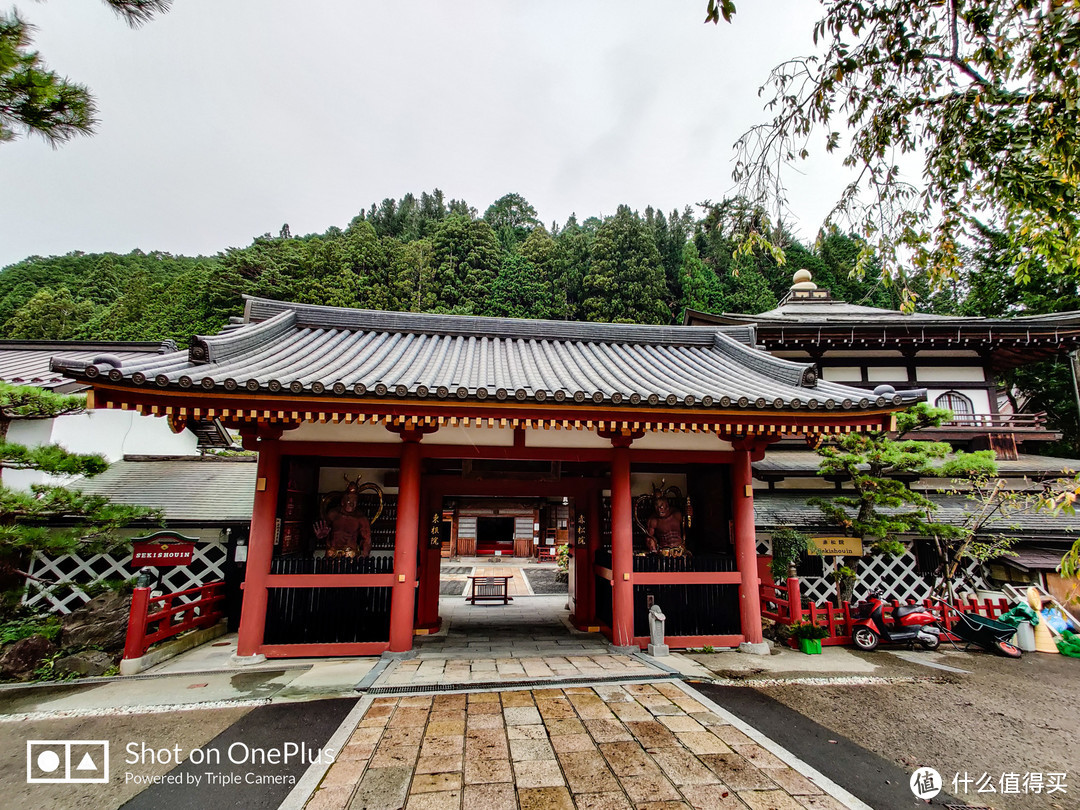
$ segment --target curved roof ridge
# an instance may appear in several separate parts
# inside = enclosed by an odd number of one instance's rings
[[[258,323],[250,323],[236,329],[210,336],[193,336],[189,356],[190,363],[198,364],[218,363],[243,354],[252,348],[286,334],[297,322],[296,312],[290,309],[285,309],[271,317]]]

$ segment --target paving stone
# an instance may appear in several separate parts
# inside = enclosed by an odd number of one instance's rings
[[[725,720],[710,711],[690,712],[689,714],[696,720],[707,727],[728,725]]]
[[[501,702],[504,708],[509,707],[535,706],[532,694],[526,690],[520,691],[510,691],[500,693],[501,697]]]
[[[690,806],[681,801],[659,801],[657,802],[646,802],[635,805],[635,810],[690,810]]]
[[[678,714],[674,715],[657,717],[660,722],[672,731],[677,732],[700,732],[705,730],[704,727],[695,720],[687,715],[683,714]]]
[[[424,757],[443,756],[460,756],[462,752],[465,736],[438,736],[434,737],[425,737],[419,754]]]
[[[598,746],[612,769],[619,777],[627,776],[660,775],[661,772],[657,764],[637,742],[623,742],[608,743]]]
[[[647,722],[627,722],[626,727],[641,743],[644,748],[653,749],[679,745],[673,733],[663,725],[655,721]]]
[[[549,788],[518,789],[518,799],[520,810],[574,810],[574,806],[569,793],[565,787],[547,787]]]
[[[611,792],[575,794],[574,799],[578,810],[632,810],[632,806],[621,791]]]
[[[536,703],[538,709],[540,713],[545,720],[565,719],[576,718],[576,713],[573,706],[568,699],[564,698],[558,699],[538,699]]]
[[[514,707],[508,707],[503,709],[503,713],[507,726],[519,725],[542,724],[541,715],[535,706],[516,706]]]
[[[365,761],[371,758],[375,747],[373,743],[359,744],[350,742],[338,753],[337,760],[360,760]]]
[[[340,758],[330,767],[323,780],[323,785],[334,786],[355,785],[359,780],[367,764],[366,760],[349,760]]]
[[[545,738],[540,740],[522,739],[509,740],[511,757],[515,762],[533,760],[555,760],[555,754],[549,741]]]
[[[412,775],[411,768],[403,767],[392,767],[390,768],[370,768],[360,782],[349,806],[349,810],[398,810],[404,806],[410,780]]]
[[[509,750],[505,733],[502,729],[480,729],[468,731],[466,737],[466,759],[509,759]]]
[[[418,774],[414,776],[410,789],[410,793],[425,793],[458,790],[462,787],[462,773],[448,773]]]
[[[680,794],[668,779],[658,771],[657,773],[638,776],[620,776],[619,780],[631,801],[636,805],[643,802],[670,800],[679,801]]]
[[[723,784],[715,784],[713,785],[696,785],[684,788],[683,793],[685,800],[696,810],[745,810],[746,805],[739,799],[736,793]]]
[[[579,751],[591,751],[596,749],[596,746],[589,734],[582,733],[578,734],[568,734],[555,736],[551,737],[551,744],[556,752],[565,753]]]
[[[470,713],[467,722],[467,730],[480,729],[501,729],[504,725],[504,721],[501,712],[489,714],[480,714]]]
[[[462,710],[466,708],[467,702],[467,695],[446,695],[444,694],[435,696],[432,703],[433,710],[446,710],[453,709]]]
[[[634,695],[639,695],[658,694],[657,688],[650,684],[626,684],[624,687],[627,692]]]
[[[654,716],[682,715],[683,713],[681,709],[669,700],[662,698],[654,700],[650,700],[647,698],[641,698],[640,701]]]
[[[742,732],[729,724],[723,724],[710,729],[716,734],[729,746],[754,744],[753,740]]]
[[[790,768],[778,768],[765,771],[771,779],[792,796],[822,794],[822,790],[803,775]]]
[[[467,714],[464,705],[458,709],[451,709],[433,708],[429,717],[429,724],[433,722],[448,721],[453,721],[455,720],[463,722],[467,719]]]
[[[597,791],[619,791],[619,784],[608,767],[602,754],[598,751],[572,752],[560,754],[559,760],[567,783],[574,794]]]
[[[536,740],[546,740],[548,737],[548,732],[544,725],[516,725],[507,727],[507,736],[509,740],[531,739]]]
[[[516,807],[516,798],[514,785],[507,783],[499,784],[471,784],[465,786],[463,796],[463,806],[468,810],[499,810]]]
[[[698,732],[677,732],[676,736],[679,741],[694,754],[715,754],[730,753],[731,749],[715,735],[707,731]]]
[[[460,772],[462,769],[463,758],[461,754],[456,756],[421,756],[418,760],[415,769],[415,773],[420,774],[433,774],[447,772]]]
[[[418,746],[422,743],[424,736],[424,728],[420,726],[402,726],[389,728],[385,731],[380,742],[380,746],[401,745],[413,745]]]
[[[496,703],[500,703],[499,693],[495,692],[476,692],[467,695],[468,701],[468,706],[471,711],[473,704]]]
[[[428,696],[409,696],[401,698],[399,704],[401,707],[418,708],[423,708],[430,709],[432,702],[432,697]]]
[[[387,716],[393,713],[396,701],[392,703],[372,704],[367,710],[365,714],[366,717],[372,717]]]
[[[464,719],[458,720],[449,720],[429,721],[424,734],[425,737],[445,736],[463,736],[466,729],[466,723]]]
[[[605,743],[623,741],[631,741],[633,737],[623,724],[616,720],[586,720],[584,724],[590,734],[597,743]]]
[[[343,786],[320,787],[305,805],[305,810],[340,810],[348,805],[349,799],[355,785]]]
[[[733,746],[734,750],[739,754],[744,757],[757,767],[764,769],[781,769],[790,767],[787,764],[762,747],[756,744],[749,745],[737,745]]]
[[[538,760],[520,761],[514,763],[515,782],[519,789],[526,788],[558,787],[565,784],[558,762],[552,758],[548,760]]]
[[[410,745],[380,745],[376,750],[370,762],[371,768],[386,768],[405,767],[412,768],[416,761],[420,746]]]
[[[803,810],[803,806],[785,792],[774,789],[774,791],[739,791],[739,798],[752,810]]]
[[[751,790],[764,790],[775,789],[776,785],[766,774],[736,752],[731,754],[706,754],[700,756],[700,760],[718,776],[721,782],[736,791]]]
[[[609,704],[610,708],[619,719],[624,722],[648,722],[653,720],[653,715],[643,706],[635,701],[631,703],[621,703]]]
[[[377,744],[383,733],[382,729],[378,728],[372,728],[358,727],[352,734],[347,745],[358,744]]]
[[[405,810],[460,810],[462,790],[414,794],[410,795]]]
[[[391,728],[418,726],[422,726],[426,725],[429,714],[429,710],[424,708],[416,707],[404,707],[396,710],[387,725]]]
[[[359,727],[362,728],[376,728],[380,729],[385,728],[389,720],[389,716],[377,716],[369,717],[365,715],[364,719],[360,722]]]
[[[590,695],[577,695],[571,696],[570,700],[580,717],[585,720],[594,719],[614,719],[614,714],[602,700],[594,694]]]
[[[823,794],[818,795],[806,796],[796,796],[796,801],[809,810],[849,810],[846,806],[830,796]]]
[[[553,737],[562,735],[573,734],[581,734],[585,733],[585,727],[580,720],[573,718],[549,720],[545,718],[545,726],[549,735]]]
[[[714,773],[689,752],[680,748],[661,748],[650,752],[657,763],[670,779],[677,785],[685,785],[714,784],[719,781]]]
[[[467,713],[470,718],[475,715],[492,714],[497,714],[501,716],[503,711],[501,704],[498,701],[494,702],[470,703],[468,707]]]
[[[464,778],[466,784],[481,783],[510,782],[514,781],[510,761],[506,759],[470,759],[465,760]]]

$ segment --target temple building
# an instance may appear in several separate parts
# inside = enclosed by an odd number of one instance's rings
[[[815,357],[779,358],[757,347],[764,338],[752,321],[672,327],[501,319],[352,310],[248,298],[243,318],[216,335],[195,338],[189,350],[136,359],[56,357],[53,369],[92,388],[91,407],[158,416],[179,432],[192,423],[217,419],[259,454],[239,632],[240,658],[372,654],[410,651],[414,637],[439,627],[439,564],[443,553],[523,553],[526,542],[565,541],[571,545],[570,609],[577,628],[603,631],[619,648],[644,646],[649,604],[663,604],[670,646],[737,646],[763,653],[753,464],[765,462],[776,442],[890,428],[895,413],[926,397],[915,385],[867,388],[819,374]]]
[[[797,272],[792,288],[777,308],[757,315],[687,312],[687,325],[726,328],[753,324],[760,346],[778,358],[813,364],[823,379],[870,391],[885,384],[899,392],[925,390],[928,403],[954,411],[951,422],[912,433],[909,437],[948,442],[957,450],[994,450],[1000,476],[1014,489],[1037,487],[1040,480],[1059,477],[1064,470],[1080,470],[1080,461],[1032,453],[1039,445],[1062,437],[1046,427],[1045,414],[1017,410],[1014,397],[1005,396],[998,382],[1002,371],[1080,349],[1080,312],[1010,317],[970,317],[901,312],[847,303],[818,287],[807,270]],[[768,555],[771,530],[785,526],[823,535],[837,532],[806,499],[845,490],[845,482],[817,475],[820,458],[802,442],[781,441],[753,465],[759,553]],[[992,591],[1004,583],[1038,583],[1065,601],[1070,590],[1054,569],[1080,529],[1078,518],[1044,511],[1014,515],[1003,528],[1019,541],[1013,554],[984,565],[968,559],[957,585],[971,592]],[[898,600],[929,596],[941,560],[931,538],[907,537],[908,552],[896,558],[866,555],[859,562],[856,598],[877,589]],[[804,594],[819,603],[835,599],[835,587],[829,577],[835,566],[834,556],[811,556],[798,567]],[[930,477],[908,482],[939,505],[938,520],[959,524],[973,504],[962,496],[938,494],[951,486],[947,479]]]

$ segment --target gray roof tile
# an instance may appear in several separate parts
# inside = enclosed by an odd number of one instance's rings
[[[296,304],[249,298],[246,324],[230,327],[218,335],[194,338],[191,350],[114,366],[56,357],[53,367],[86,380],[106,375],[111,381],[153,387],[320,395],[327,392],[354,397],[376,396],[575,401],[579,403],[716,407],[773,410],[894,407],[923,399],[923,391],[906,391],[878,399],[861,390],[815,378],[812,365],[772,357],[754,347],[755,332],[751,326],[716,327],[656,326],[489,318],[374,311]]]

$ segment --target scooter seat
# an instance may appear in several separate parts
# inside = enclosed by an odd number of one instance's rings
[[[893,612],[893,616],[898,619],[921,610],[923,609],[917,605],[903,605],[895,608]]]

